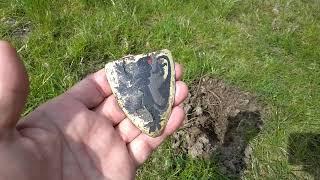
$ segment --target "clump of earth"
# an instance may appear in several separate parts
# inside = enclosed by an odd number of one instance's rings
[[[252,149],[249,144],[250,140],[258,134],[262,128],[263,124],[263,109],[256,98],[251,93],[242,91],[235,87],[228,85],[221,80],[212,78],[205,76],[194,82],[190,86],[190,93],[184,105],[186,114],[186,119],[182,128],[173,135],[172,145],[177,153],[185,153],[195,158],[217,159],[221,172],[230,177],[240,177],[250,161]]]

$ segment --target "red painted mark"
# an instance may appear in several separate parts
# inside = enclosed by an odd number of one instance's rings
[[[149,65],[152,64],[152,60],[150,56],[149,55],[147,62]]]

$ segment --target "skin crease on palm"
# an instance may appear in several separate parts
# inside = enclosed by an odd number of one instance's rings
[[[181,81],[182,69],[180,65],[176,63],[176,92],[174,105],[170,119],[161,136],[152,138],[142,133],[127,119],[119,107],[106,79],[103,69],[88,76],[63,94],[47,102],[19,121],[22,112],[27,98],[29,82],[26,71],[14,48],[8,42],[0,41],[0,163],[0,179],[25,179],[29,180],[58,179],[74,180],[91,179],[134,179],[136,170],[167,137],[180,127],[184,118],[184,112],[181,104],[186,97],[188,92],[187,86]]]

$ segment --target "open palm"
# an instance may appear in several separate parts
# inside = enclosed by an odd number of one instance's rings
[[[138,166],[142,164],[161,143],[180,126],[184,118],[184,112],[180,105],[187,95],[187,86],[179,80],[183,74],[180,65],[176,64],[176,91],[175,102],[170,119],[162,135],[156,138],[152,138],[144,134],[131,123],[119,107],[107,81],[103,70],[94,73],[81,81],[65,93],[42,105],[18,123],[19,117],[25,103],[28,91],[28,81],[24,68],[16,54],[15,50],[7,42],[0,42],[0,126],[1,130],[0,137],[0,173],[0,179],[128,179],[133,179]]]

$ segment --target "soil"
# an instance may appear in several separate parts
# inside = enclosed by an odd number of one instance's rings
[[[201,78],[190,85],[190,93],[184,105],[187,116],[183,127],[178,132],[173,135],[172,145],[177,153],[185,153],[195,158],[216,159],[222,173],[230,177],[236,177],[240,178],[250,160],[252,150],[249,144],[250,140],[258,134],[262,128],[263,124],[263,108],[259,103],[255,96],[248,92],[244,92],[237,88],[226,84],[222,80],[208,77]]]
[[[24,22],[20,22],[17,20],[13,18],[2,18],[1,20],[0,18],[0,22],[10,27],[9,34],[13,37],[23,40],[26,40],[28,36],[31,31],[31,23],[30,21]]]

